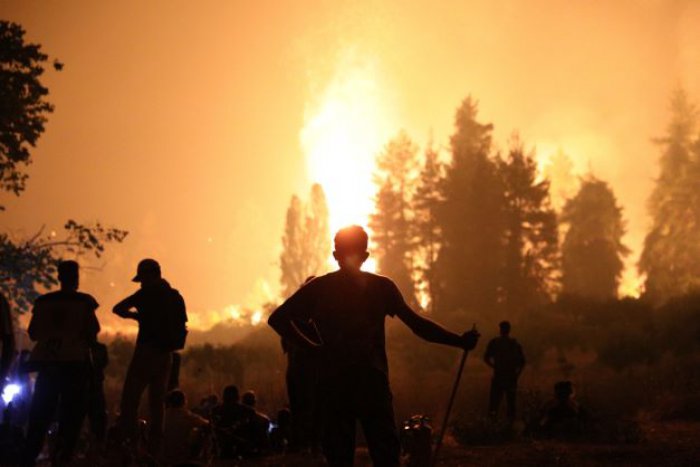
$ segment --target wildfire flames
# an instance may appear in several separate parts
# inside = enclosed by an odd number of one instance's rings
[[[375,167],[375,157],[396,130],[381,84],[381,78],[376,62],[360,59],[354,54],[348,52],[340,59],[332,78],[320,94],[307,105],[304,126],[300,135],[302,147],[306,156],[307,171],[310,181],[320,183],[324,189],[328,200],[331,233],[342,227],[353,223],[367,227],[369,216],[373,209],[373,199],[376,189],[372,177]],[[376,263],[370,258],[363,268],[374,271]]]

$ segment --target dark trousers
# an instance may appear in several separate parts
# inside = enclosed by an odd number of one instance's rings
[[[157,455],[163,435],[164,404],[172,359],[172,353],[146,344],[137,344],[125,378],[121,400],[120,425],[120,430],[123,435],[133,439],[136,433],[138,416],[138,408],[142,394],[148,387],[149,421],[148,450],[153,455]]]
[[[496,377],[494,376],[491,383],[490,394],[489,412],[493,416],[497,415],[503,397],[505,394],[507,409],[507,416],[509,420],[514,420],[516,413],[516,403],[517,381],[517,377]]]
[[[353,465],[355,446],[356,422],[360,422],[368,445],[370,456],[375,467],[399,467],[400,445],[393,412],[392,397],[387,377],[384,373],[373,368],[360,368],[337,368],[324,372],[323,385],[326,400],[324,422],[323,451],[327,461],[331,467],[348,467]]]
[[[101,442],[105,440],[108,422],[108,418],[106,402],[104,391],[104,377],[101,373],[91,375],[89,399],[87,410],[87,415],[92,435],[95,437],[96,441]]]
[[[301,360],[290,356],[286,376],[289,404],[292,417],[292,428],[293,438],[291,442],[294,448],[304,449],[309,448],[316,450],[320,445],[320,439],[322,422],[321,417],[322,395],[319,390],[319,365],[316,359]]]
[[[57,364],[43,368],[38,372],[31,404],[26,444],[23,456],[23,465],[28,466],[34,465],[36,459],[42,449],[47,432],[58,410],[58,422],[59,426],[56,441],[56,447],[54,455],[61,461],[69,461],[73,455],[85,414],[89,381],[89,369],[87,364],[77,363]]]

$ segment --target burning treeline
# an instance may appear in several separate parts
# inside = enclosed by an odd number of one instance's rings
[[[376,271],[396,279],[408,301],[445,320],[456,314],[485,319],[494,314],[506,314],[513,319],[527,318],[527,312],[567,296],[605,302],[625,296],[641,297],[642,301],[658,307],[670,299],[692,293],[699,286],[700,235],[697,185],[700,174],[700,142],[695,107],[682,89],[672,93],[668,128],[659,130],[654,140],[660,152],[658,177],[648,204],[652,221],[639,258],[635,260],[638,284],[621,283],[630,251],[624,243],[625,228],[624,207],[617,202],[613,186],[592,172],[576,174],[564,148],[554,155],[537,155],[535,142],[523,141],[515,132],[500,151],[492,137],[494,125],[479,118],[477,101],[469,96],[456,110],[454,131],[446,145],[430,142],[422,149],[403,131],[387,143],[377,158],[374,180],[376,186],[375,205],[367,223],[371,231]],[[321,185],[314,185],[308,207],[295,195],[288,209],[281,257],[283,290],[288,294],[306,277],[327,271],[330,255],[328,212]]]
[[[524,385],[547,393],[550,381],[569,377],[580,383],[583,394],[607,409],[614,407],[630,412],[654,406],[651,400],[680,387],[700,389],[693,376],[675,370],[695,359],[700,347],[698,320],[700,265],[700,138],[694,105],[685,91],[677,90],[671,95],[669,123],[654,141],[659,151],[659,175],[648,205],[652,221],[638,264],[640,287],[631,294],[621,283],[629,250],[624,243],[625,226],[624,209],[616,199],[613,186],[592,173],[574,174],[565,148],[541,165],[533,143],[524,141],[515,133],[500,152],[492,138],[493,124],[480,120],[476,99],[469,97],[457,108],[453,135],[445,145],[431,142],[421,149],[406,132],[399,132],[377,157],[375,208],[369,219],[377,272],[394,278],[409,302],[449,326],[465,328],[475,321],[486,335],[494,334],[498,320],[510,319],[531,363]],[[306,277],[329,270],[330,234],[321,186],[315,185],[308,206],[294,196],[287,213],[282,256],[282,289],[291,294]],[[401,326],[390,323],[390,350],[402,410],[436,410],[429,401],[443,387],[454,358],[450,352],[416,343]],[[638,397],[626,393],[624,403],[605,389],[625,381],[640,390]],[[476,411],[481,397],[477,383],[469,406]],[[417,375],[427,383],[408,391]],[[487,373],[472,361],[482,383]],[[256,341],[268,332],[261,330],[249,339]],[[265,337],[275,354],[276,342]]]

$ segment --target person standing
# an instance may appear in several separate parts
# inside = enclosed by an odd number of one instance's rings
[[[157,457],[163,433],[163,423],[165,398],[169,379],[173,352],[184,347],[187,331],[186,327],[187,317],[185,303],[180,293],[162,278],[160,265],[154,259],[143,259],[138,265],[134,282],[140,283],[140,289],[114,306],[113,313],[123,318],[136,320],[139,326],[135,349],[124,382],[120,407],[119,431],[122,436],[133,441],[136,433],[138,409],[142,394],[148,387],[148,399],[150,420],[148,438],[148,452],[153,457]]]
[[[321,358],[321,384],[326,398],[323,409],[325,418],[322,446],[324,455],[330,467],[351,466],[354,461],[356,421],[360,421],[373,463],[377,467],[399,467],[400,446],[388,378],[388,365],[385,347],[385,318],[396,316],[418,336],[428,341],[470,350],[476,346],[479,335],[474,331],[459,335],[449,331],[411,309],[406,303],[396,285],[388,278],[362,271],[361,267],[368,257],[368,235],[361,226],[351,226],[340,230],[334,238],[335,250],[333,254],[339,265],[339,270],[314,279],[300,289],[271,314],[268,323],[276,332],[293,344],[317,350]],[[301,333],[294,323],[310,321],[317,325],[322,345]]]
[[[511,422],[515,420],[516,412],[516,396],[518,379],[526,363],[522,347],[515,338],[510,337],[511,325],[509,321],[502,321],[499,325],[500,335],[489,342],[484,357],[484,362],[493,369],[493,374],[490,391],[489,414],[496,418],[502,398],[505,393],[507,408],[507,417]]]
[[[58,407],[58,429],[56,447],[52,457],[57,462],[67,462],[71,460],[85,414],[90,380],[90,348],[96,342],[100,327],[95,314],[98,304],[92,296],[78,291],[79,283],[79,264],[74,261],[64,261],[58,264],[58,275],[60,290],[40,296],[35,302],[28,330],[29,337],[36,343],[30,357],[30,366],[38,370],[30,411],[26,444],[21,465],[33,465],[43,446],[46,434]]]
[[[2,293],[0,293],[0,337],[2,345],[0,351],[0,392],[3,390],[13,362],[16,351],[13,322],[11,314],[10,304]]]

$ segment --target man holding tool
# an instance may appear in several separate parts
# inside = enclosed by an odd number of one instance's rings
[[[418,336],[428,341],[452,346],[468,351],[475,347],[480,334],[474,330],[459,335],[449,331],[414,311],[407,305],[395,284],[389,278],[361,271],[361,266],[369,257],[367,233],[360,226],[352,226],[340,230],[335,237],[335,250],[333,254],[339,265],[339,270],[312,280],[283,303],[269,318],[268,324],[284,338],[297,345],[318,350],[321,362],[321,384],[325,395],[323,452],[330,466],[352,466],[355,446],[355,424],[358,419],[364,431],[373,465],[384,467],[399,467],[400,446],[394,418],[391,392],[388,381],[388,367],[385,346],[385,316],[398,317]],[[293,322],[313,320],[323,343],[313,341],[296,327]]]

